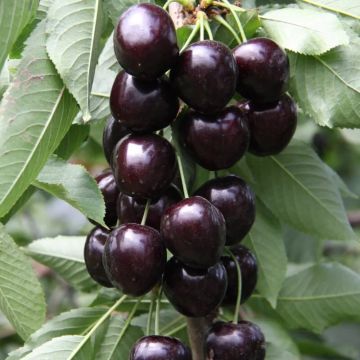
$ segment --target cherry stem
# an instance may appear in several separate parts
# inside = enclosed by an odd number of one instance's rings
[[[209,22],[207,18],[205,18],[204,25],[206,31],[210,40],[213,40],[213,36],[211,28],[209,24]]]
[[[171,330],[165,334],[163,335],[166,336],[171,336],[186,328],[187,327],[187,323],[185,322],[176,327]]]
[[[214,19],[215,20],[229,30],[239,44],[242,42],[241,40],[234,29],[231,27],[229,23],[224,20],[222,16],[218,15],[217,15],[213,17]]]
[[[165,4],[164,3],[163,8],[165,11],[174,0],[167,0]]]
[[[226,4],[222,2],[218,1],[213,1],[212,4],[216,6],[227,8],[228,10],[232,10],[231,9],[238,12],[245,12],[248,11],[243,8],[233,5],[228,2]]]
[[[200,28],[200,22],[198,19],[192,31],[186,41],[182,48],[181,47],[180,53],[182,53],[188,46],[194,38],[199,30]]]
[[[124,335],[127,329],[130,325],[133,318],[137,310],[137,309],[141,302],[142,298],[140,298],[133,307],[127,318],[123,327],[118,337],[118,342],[120,342],[120,341]]]
[[[230,4],[228,0],[223,0],[225,4],[229,6],[229,9],[232,14],[239,29],[242,39],[243,42],[247,41],[247,39],[244,30],[237,14],[235,10],[234,11],[234,6]]]
[[[150,198],[149,200],[148,198],[147,200],[144,211],[143,216],[141,221],[141,225],[145,225],[147,219],[150,206],[151,202]]]
[[[205,39],[204,32],[204,14],[203,12],[199,12],[198,15],[199,20],[200,24],[200,41],[203,41]]]
[[[240,307],[241,306],[242,280],[241,271],[239,263],[237,259],[231,251],[232,250],[226,249],[226,251],[235,263],[237,272],[238,282],[238,290],[236,304],[234,316],[233,321],[233,323],[237,324],[239,319]]]
[[[162,293],[162,288],[160,287],[158,291],[156,302],[155,319],[155,335],[159,335],[160,333],[159,328],[160,330],[160,309]]]
[[[180,175],[182,185],[183,189],[184,196],[185,198],[189,198],[189,195],[187,187],[184,173],[183,166],[181,158],[179,154],[177,154],[177,159]]]
[[[152,296],[150,305],[149,310],[148,316],[147,323],[146,335],[149,336],[151,332],[151,326],[153,315],[155,305],[157,297],[157,291],[155,288],[152,292]]]

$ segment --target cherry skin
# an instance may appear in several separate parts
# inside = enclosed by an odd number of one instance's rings
[[[267,106],[261,106],[251,102],[244,102],[239,104],[239,107],[247,114],[250,131],[250,141],[249,152],[250,152],[258,156],[276,155],[286,148],[292,138],[297,126],[297,110],[294,102],[288,95],[283,95],[277,103]]]
[[[206,360],[264,360],[265,358],[266,348],[264,335],[258,326],[252,323],[244,321],[242,321],[237,324],[232,323],[216,322],[209,330],[205,343],[205,352]]]
[[[88,272],[93,279],[98,283],[103,286],[108,287],[113,287],[106,274],[103,264],[102,260],[104,249],[104,247],[109,235],[109,231],[99,226],[97,226],[89,233],[86,239],[84,250],[84,258],[86,267]]]
[[[132,134],[119,141],[114,151],[112,164],[116,181],[121,192],[131,196],[142,198],[157,198],[169,187],[175,175],[177,167],[174,148],[166,139],[154,134],[148,134],[140,135]]]
[[[160,224],[161,218],[165,210],[172,205],[182,200],[182,197],[178,189],[174,186],[170,186],[161,197],[154,200],[150,203],[149,209],[146,221],[146,225],[155,228],[156,230],[160,230]],[[133,198],[125,194],[120,194],[117,203],[117,212],[120,223],[140,223],[144,213],[146,204],[146,200]]]
[[[163,280],[163,287],[165,295],[177,311],[186,316],[191,317],[202,317],[208,315],[220,305],[224,297],[227,285],[227,277],[225,268],[220,262],[206,269],[196,269],[186,266],[173,256],[166,264]]]
[[[103,148],[106,159],[110,165],[113,154],[112,153],[118,141],[122,138],[129,134],[130,131],[121,123],[111,116],[110,115],[104,127],[103,136]]]
[[[234,106],[226,108],[216,115],[206,115],[191,111],[179,120],[180,135],[184,146],[199,165],[209,170],[219,170],[228,168],[234,165],[245,153],[249,145],[250,135],[246,119],[241,110]]]
[[[157,336],[153,335],[143,337],[138,340],[133,347],[130,354],[129,360],[192,360],[190,349],[176,338],[163,336]]]
[[[132,6],[122,14],[116,27],[114,33],[114,50],[118,61],[127,73],[139,78],[147,80],[153,80],[162,75],[173,65],[177,58],[179,52],[174,24],[168,13],[158,6],[150,3],[143,3]]]
[[[137,79],[123,71],[117,75],[112,88],[110,98],[110,107],[113,116],[129,129],[135,132],[151,132],[162,129],[170,124],[175,118],[179,109],[179,101],[169,82],[165,77],[151,81],[144,81]]]
[[[241,272],[241,282],[242,286],[241,290],[241,303],[244,303],[254,292],[257,282],[258,270],[256,258],[250,250],[244,246],[238,245],[231,248],[231,251],[237,260],[239,264]],[[237,268],[233,259],[229,256],[223,256],[221,260],[227,272],[228,281],[228,285],[225,297],[223,303],[225,305],[235,305],[237,300],[238,288],[238,283]]]
[[[201,196],[205,198],[221,211],[225,219],[226,225],[226,245],[232,245],[238,243],[244,238],[251,228],[255,219],[255,195],[249,186],[239,177],[231,175],[210,180],[204,184],[196,191],[195,195]]]
[[[158,231],[150,227],[132,223],[122,225],[111,232],[105,246],[103,259],[104,267],[108,277],[113,285],[125,294],[135,296],[140,296],[145,294],[151,290],[158,282],[161,278],[166,262],[166,250]]]
[[[170,78],[181,99],[188,105],[198,111],[203,113],[210,114],[217,112],[224,108],[233,96],[235,92],[237,77],[237,66],[229,48],[220,42],[209,40],[197,42],[192,44],[182,52],[176,64],[172,69],[170,74]]]
[[[219,260],[223,251],[225,240],[225,221],[223,216],[220,211],[207,200],[199,196],[195,196],[183,200],[167,209],[164,214],[161,220],[161,234],[168,250],[180,260],[186,264],[195,268],[207,268],[216,264]]]
[[[237,63],[238,69],[238,76],[237,91],[244,97],[259,103],[270,103],[278,100],[282,94],[286,91],[289,75],[289,61],[285,52],[272,40],[265,38],[256,38],[239,45],[233,50],[233,54]]]

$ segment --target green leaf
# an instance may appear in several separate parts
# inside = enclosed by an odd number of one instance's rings
[[[23,54],[23,59],[20,63],[17,74],[12,83],[6,92],[0,106],[0,166],[1,170],[0,181],[0,216],[5,215],[11,208],[26,189],[36,177],[46,162],[48,157],[56,148],[68,130],[77,111],[76,102],[66,90],[53,65],[47,56],[45,45],[45,24],[41,22],[27,41],[27,46]]]
[[[103,16],[102,11],[102,2],[99,0],[55,0],[48,11],[46,31],[48,33],[47,48],[50,58],[54,63],[65,84],[76,99],[83,113],[85,122],[90,120],[90,94],[96,65],[98,56],[98,50],[102,27]]]
[[[277,297],[286,275],[287,259],[285,248],[282,237],[281,227],[279,223],[269,211],[257,200],[256,221],[245,241],[245,243],[254,253],[257,259],[258,265],[259,276],[257,285],[257,289],[261,295],[265,297],[271,304],[274,308],[276,305]]]
[[[338,0],[336,1],[332,0],[300,0],[309,4],[334,12],[347,16],[357,18],[355,19],[360,19],[360,4],[358,0]]]
[[[125,10],[129,7],[135,4],[141,2],[138,0],[120,0],[122,1],[116,0],[104,0],[104,3],[107,10],[107,12],[113,24],[116,25],[118,20],[118,19]],[[141,1],[144,2],[151,2],[149,1]]]
[[[85,266],[83,254],[85,242],[85,237],[79,236],[60,236],[53,238],[46,238],[34,241],[24,249],[33,258],[39,262],[53,269],[61,276],[72,285],[77,288],[84,291],[89,291],[95,288],[96,284],[90,277]]]
[[[40,284],[35,275],[28,258],[22,253],[13,240],[6,232],[4,226],[0,224],[0,309],[5,315],[14,327],[20,336],[25,339],[33,332],[40,327],[45,319],[45,314],[46,306],[43,292]]]
[[[34,16],[40,0],[16,0],[6,1],[2,0],[0,3],[0,33],[2,34],[0,37],[0,69],[2,68],[6,58],[13,45],[22,31]]]
[[[289,326],[299,328],[305,328],[319,333],[325,328],[347,319],[356,320],[360,320],[360,315],[358,310],[360,306],[360,278],[358,274],[347,268],[339,264],[319,264],[308,268],[301,272],[287,278],[281,291],[278,300],[277,312],[282,316],[284,320]]]
[[[281,46],[289,50],[306,55],[320,55],[339,45],[348,45],[349,39],[340,22],[334,14],[324,13],[305,9],[287,8],[267,12],[262,18],[262,24],[267,33]]]
[[[257,194],[269,209],[280,219],[298,230],[323,239],[344,240],[357,239],[349,224],[344,206],[339,192],[323,163],[311,148],[305,144],[294,140],[282,153],[276,156],[262,157],[248,156],[247,160],[255,179],[254,187]]]
[[[79,165],[70,164],[58,157],[52,156],[48,161],[35,181],[33,185],[67,202],[75,208],[82,212],[86,216],[91,219],[104,226],[105,205],[104,200],[95,180],[86,170],[83,166]]]
[[[360,66],[359,62],[354,60],[360,58],[360,38],[356,36],[352,36],[350,46],[341,46],[319,57],[311,57],[293,54],[290,54],[291,71],[292,75],[290,85],[292,94],[295,98],[301,108],[306,112],[321,126],[336,127],[360,128]]]

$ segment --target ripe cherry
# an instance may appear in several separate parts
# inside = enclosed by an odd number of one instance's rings
[[[296,129],[297,121],[297,112],[295,103],[289,96],[283,95],[278,102],[272,105],[261,106],[251,102],[244,102],[239,104],[239,107],[247,114],[250,131],[250,141],[249,152],[259,156],[276,155],[286,148],[290,141]]]
[[[158,6],[150,3],[143,3],[132,6],[122,14],[116,27],[114,33],[114,48],[116,56],[121,66],[130,74],[139,78],[147,80],[153,80],[162,75],[174,64],[179,52],[174,24],[168,13]]]
[[[289,76],[289,61],[285,52],[272,40],[265,38],[255,38],[237,46],[233,51],[234,56],[238,67],[238,76],[237,91],[244,97],[258,103],[270,103],[278,100],[282,94],[286,91],[287,84]]]
[[[222,301],[224,297],[227,285],[227,277],[225,268],[220,262],[207,269],[196,269],[186,266],[174,257],[167,262],[163,280],[163,288],[166,296],[177,311],[186,316],[191,317],[202,317],[208,315],[218,307]]]
[[[222,253],[225,242],[225,221],[223,216],[218,209],[205,199],[199,196],[195,196],[183,200],[167,209],[164,214],[161,221],[161,234],[164,240],[166,246],[170,252],[187,265],[197,268],[206,268],[216,264],[219,260]]]
[[[175,118],[179,109],[179,102],[176,94],[172,89],[169,82],[165,77],[151,81],[144,81],[137,79],[123,71],[117,75],[112,88],[110,98],[110,106],[113,116],[129,129],[136,132],[151,132],[162,129],[170,124]]]
[[[114,151],[112,164],[116,181],[121,191],[128,195],[143,198],[157,198],[169,187],[175,175],[177,167],[174,149],[170,143],[165,139],[155,134],[148,134],[140,135],[132,134],[122,139],[117,145]]]
[[[137,224],[124,224],[112,231],[105,246],[103,261],[107,275],[113,285],[125,294],[135,296],[140,296],[145,294],[153,288],[161,278],[166,261],[166,250],[158,231],[150,227]]]
[[[147,336],[143,337],[136,342],[131,351],[129,359],[130,360],[192,360],[190,349],[176,338],[163,336],[152,336]]]
[[[84,250],[84,256],[85,264],[89,274],[93,279],[101,285],[107,287],[113,287],[106,274],[103,264],[102,260],[104,249],[104,247],[109,235],[109,231],[99,226],[97,226],[89,233],[86,239]]]
[[[211,180],[202,185],[194,194],[205,198],[221,211],[225,219],[226,225],[226,245],[232,245],[241,241],[250,230],[255,220],[255,195],[249,186],[239,177],[232,175],[231,176],[221,177]]]
[[[225,107],[235,93],[237,77],[237,68],[235,60],[227,46],[219,42],[210,40],[195,42],[185,49],[172,69],[170,74],[170,78],[181,99],[189,106],[202,113],[211,114],[219,111]]]

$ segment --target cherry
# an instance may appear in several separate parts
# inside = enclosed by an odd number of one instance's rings
[[[103,265],[102,258],[104,250],[104,246],[107,240],[109,235],[109,231],[99,226],[97,226],[89,233],[86,239],[84,250],[84,256],[85,264],[89,274],[93,279],[101,285],[107,287],[113,287],[107,276]]]
[[[103,148],[105,156],[109,164],[111,163],[112,153],[118,141],[122,138],[129,134],[129,131],[123,124],[116,120],[110,115],[104,127],[103,136]]]
[[[161,278],[166,261],[166,250],[158,231],[150,227],[132,223],[122,225],[111,232],[105,247],[103,260],[105,269],[109,279],[114,286],[119,289],[125,294],[135,296],[140,296],[145,294],[153,288]]]
[[[249,186],[239,177],[232,175],[210,180],[204,184],[196,191],[195,195],[201,196],[205,198],[221,211],[225,219],[226,225],[226,245],[232,245],[241,241],[250,230],[255,220],[255,195]]]
[[[110,169],[107,169],[98,175],[97,175],[95,179],[102,194],[104,198],[105,206],[105,214],[104,221],[107,226],[111,227],[115,226],[117,222],[116,203],[117,198],[119,194],[119,190],[116,184],[113,173]]]
[[[244,102],[239,104],[239,107],[247,114],[250,131],[250,141],[249,152],[259,156],[275,155],[281,152],[289,143],[296,129],[297,121],[297,112],[295,103],[289,96],[283,95],[278,102],[272,105],[263,106],[257,105],[252,102]]]
[[[143,198],[157,198],[169,187],[175,175],[177,167],[174,148],[166,139],[154,134],[147,134],[141,135],[131,134],[119,141],[114,151],[112,164],[116,181],[121,191],[128,195]]]
[[[188,105],[198,111],[203,113],[210,114],[215,113],[225,107],[235,93],[237,76],[237,68],[235,60],[227,46],[219,42],[210,40],[205,40],[194,43],[187,47],[180,56],[176,64],[172,69],[170,74],[170,78],[181,99]]]
[[[272,40],[265,38],[256,38],[239,45],[233,50],[233,54],[237,63],[238,69],[238,77],[237,90],[241,95],[258,103],[270,103],[278,100],[281,95],[286,91],[287,84],[289,76],[289,61],[285,52]]]
[[[161,234],[164,240],[166,246],[170,252],[187,265],[197,268],[206,268],[216,264],[219,260],[222,253],[225,242],[225,221],[223,216],[218,209],[205,199],[199,196],[195,196],[183,200],[167,209],[164,214],[161,221]]]
[[[146,225],[155,228],[156,230],[160,230],[160,224],[161,218],[165,210],[172,205],[180,201],[182,197],[178,190],[175,186],[170,186],[161,197],[154,200],[150,204],[150,205],[146,221]],[[121,223],[127,223],[131,222],[136,223],[140,223],[144,213],[146,204],[146,200],[134,198],[124,194],[120,194],[117,204],[117,211],[118,217]]]
[[[169,82],[165,77],[147,82],[137,79],[123,71],[117,75],[112,88],[110,98],[110,107],[114,118],[118,119],[121,123],[132,131],[143,132],[152,132],[163,128],[169,125],[171,121],[175,118],[179,109],[179,101]]]
[[[157,336],[153,335],[143,337],[138,340],[133,347],[130,354],[129,360],[192,360],[190,349],[176,338],[164,336]]]
[[[265,346],[265,339],[263,334],[258,326],[252,323],[244,321],[242,321],[237,324],[232,323],[216,322],[209,330],[205,343],[205,352],[206,360],[264,360],[266,351]]]
[[[180,135],[185,147],[189,152],[197,163],[208,170],[217,170],[229,168],[235,164],[244,154],[248,148],[250,136],[246,118],[240,110],[234,106],[226,108],[216,115],[205,115],[192,111],[186,114],[183,118],[179,119],[180,123]]]
[[[240,245],[238,245],[231,248],[231,251],[237,260],[239,264],[241,272],[241,282],[242,286],[241,290],[241,303],[243,303],[251,296],[255,289],[257,282],[258,268],[256,259],[252,252],[247,247]],[[238,288],[239,283],[237,273],[237,268],[233,259],[229,256],[223,256],[221,260],[227,271],[228,282],[228,286],[223,304],[228,305],[235,305],[237,300]]]
[[[227,285],[227,277],[225,268],[220,262],[207,269],[196,269],[186,266],[174,257],[166,263],[163,281],[163,288],[166,296],[177,311],[186,316],[191,317],[202,317],[208,315],[220,305],[224,297]]]
[[[158,6],[150,3],[143,3],[132,6],[122,14],[116,27],[114,33],[114,46],[115,54],[121,66],[130,74],[139,78],[148,80],[152,80],[164,74],[175,62],[179,52],[174,24],[168,13]]]

